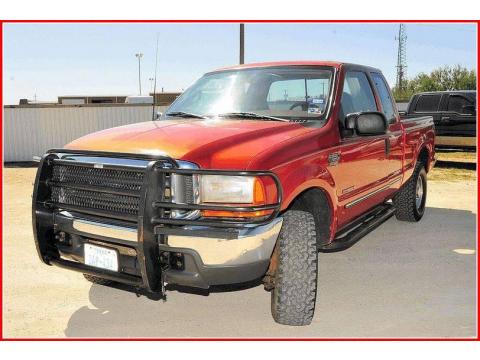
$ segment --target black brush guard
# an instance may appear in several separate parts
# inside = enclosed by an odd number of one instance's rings
[[[222,237],[226,239],[236,238],[240,228],[264,225],[273,220],[279,213],[282,200],[282,188],[278,177],[271,171],[236,171],[224,170],[180,169],[177,162],[169,157],[93,151],[79,151],[63,149],[52,149],[45,154],[40,162],[35,181],[32,203],[32,218],[35,243],[39,257],[44,263],[61,267],[131,285],[153,291],[159,291],[163,284],[159,250],[159,245],[165,244],[165,236],[169,234],[178,234],[202,237]],[[99,168],[94,163],[61,159],[58,154],[69,155],[139,160],[149,161],[145,168],[122,165],[105,164],[100,168],[121,171],[144,171],[143,182],[138,193],[138,215],[116,213],[99,209],[69,205],[52,201],[52,187],[57,185],[52,180],[54,166],[58,164],[91,168]],[[54,215],[64,210],[94,218],[104,222],[120,220],[137,226],[137,242],[131,244],[136,251],[141,277],[129,274],[100,269],[82,263],[61,258],[55,242],[56,224]],[[251,176],[270,177],[276,185],[277,198],[275,203],[258,206],[243,206],[188,204],[173,203],[164,191],[167,178],[173,174],[186,175],[204,174],[215,175]],[[185,219],[170,218],[171,210],[183,210],[222,210],[238,212],[272,210],[271,214],[254,220],[213,218]],[[103,194],[124,195],[133,195],[124,190],[95,186],[66,184],[71,187]],[[181,227],[185,225],[206,226],[200,230],[188,230]]]

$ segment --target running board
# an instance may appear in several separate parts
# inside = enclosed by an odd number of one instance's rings
[[[390,204],[384,204],[377,207],[363,215],[338,233],[332,242],[319,248],[319,252],[335,252],[347,249],[353,245],[366,235],[391,217],[395,212],[395,208]]]

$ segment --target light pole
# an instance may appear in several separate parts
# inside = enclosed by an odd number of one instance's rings
[[[138,59],[138,67],[139,85],[139,94],[142,95],[141,86],[141,60],[143,56],[143,53],[136,53],[135,55]]]
[[[151,85],[150,88],[150,92],[154,93],[153,92],[154,88],[154,78],[151,77],[147,80],[149,80]]]

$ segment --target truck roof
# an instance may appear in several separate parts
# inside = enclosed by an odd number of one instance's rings
[[[338,68],[342,66],[356,68],[362,68],[366,70],[381,72],[376,68],[371,67],[358,64],[347,63],[343,62],[335,61],[314,61],[310,60],[308,61],[287,61],[265,62],[261,62],[238,65],[236,65],[217,69],[213,72],[218,71],[245,69],[256,68],[269,67],[292,66],[329,66],[333,67]]]

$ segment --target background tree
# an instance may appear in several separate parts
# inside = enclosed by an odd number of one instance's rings
[[[433,70],[430,74],[420,73],[410,80],[406,80],[406,85],[403,91],[394,87],[393,92],[396,101],[408,101],[413,94],[418,92],[433,91],[464,90],[472,90],[476,89],[476,74],[475,70],[469,70],[459,65],[453,66],[455,67],[445,66]]]

